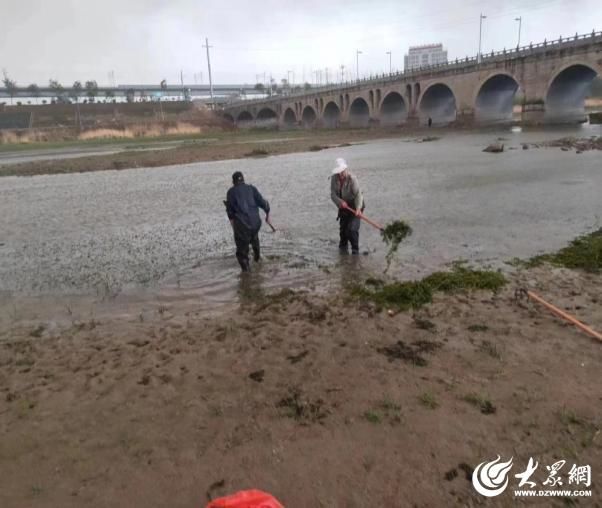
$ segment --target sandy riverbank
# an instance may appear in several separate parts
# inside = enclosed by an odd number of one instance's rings
[[[147,314],[107,320],[73,315],[72,323],[12,323],[0,335],[0,505],[15,507],[62,506],[184,507],[203,506],[208,496],[254,487],[273,492],[287,507],[469,506],[482,502],[467,479],[472,467],[499,454],[524,467],[531,455],[545,465],[560,459],[592,466],[594,501],[600,503],[602,399],[599,382],[602,345],[537,306],[514,298],[514,288],[527,286],[596,328],[602,329],[601,276],[545,265],[518,271],[498,294],[487,291],[436,296],[434,302],[416,311],[390,315],[342,294],[319,297],[311,294],[284,292],[212,318],[166,306]],[[393,358],[400,341],[418,354],[422,361]],[[511,506],[513,497],[505,493],[491,505]],[[538,484],[545,480],[545,469],[533,475]],[[543,499],[528,506],[551,506]]]

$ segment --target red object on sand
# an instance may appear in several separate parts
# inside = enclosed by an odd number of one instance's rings
[[[206,508],[285,508],[274,497],[264,492],[257,490],[247,490],[245,491],[241,491],[229,496],[224,497],[211,501]]]

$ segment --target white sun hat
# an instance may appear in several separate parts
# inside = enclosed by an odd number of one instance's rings
[[[348,167],[346,161],[342,158],[337,158],[336,161],[337,166],[332,170],[332,174],[338,174],[344,171],[349,168]]]

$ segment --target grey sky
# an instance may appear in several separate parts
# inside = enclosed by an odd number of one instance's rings
[[[455,1],[433,0],[424,2],[401,0],[264,0],[260,2],[241,0],[207,1],[191,0],[106,0],[99,2],[84,0],[0,0],[0,64],[21,86],[31,83],[46,84],[51,77],[69,85],[75,80],[95,79],[101,84],[107,84],[109,71],[113,70],[117,83],[157,83],[165,77],[170,84],[178,83],[181,68],[187,83],[194,83],[194,75],[203,72],[203,82],[207,82],[207,65],[203,42],[205,36],[210,38],[214,83],[254,83],[258,74],[269,73],[278,81],[293,70],[295,82],[313,81],[312,70],[329,68],[330,81],[341,76],[341,64],[355,76],[355,51],[361,50],[359,65],[361,75],[389,70],[387,51],[393,51],[393,68],[403,69],[403,56],[409,45],[442,42],[448,50],[450,59],[476,54],[478,45],[479,13],[484,12],[483,51],[516,46],[518,29],[517,16],[523,17],[521,40],[525,43],[602,29],[602,9],[600,0],[465,0]]]

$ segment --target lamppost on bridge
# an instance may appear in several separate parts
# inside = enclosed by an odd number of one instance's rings
[[[345,65],[341,65],[340,67],[341,71],[341,82],[342,84],[345,80],[344,77],[344,73]]]
[[[359,81],[359,55],[362,54],[362,51],[358,50],[356,50],[356,73],[357,81]]]
[[[481,59],[482,57],[481,53],[482,33],[482,25],[483,19],[485,19],[488,17],[481,13],[480,16],[480,21],[479,38],[479,42],[478,59],[478,63],[481,63]]]
[[[521,30],[522,20],[522,16],[519,17],[514,20],[519,22],[518,33],[518,37],[517,50],[520,46]]]
[[[389,74],[392,74],[392,53],[391,51],[387,51],[386,54],[389,55]]]

